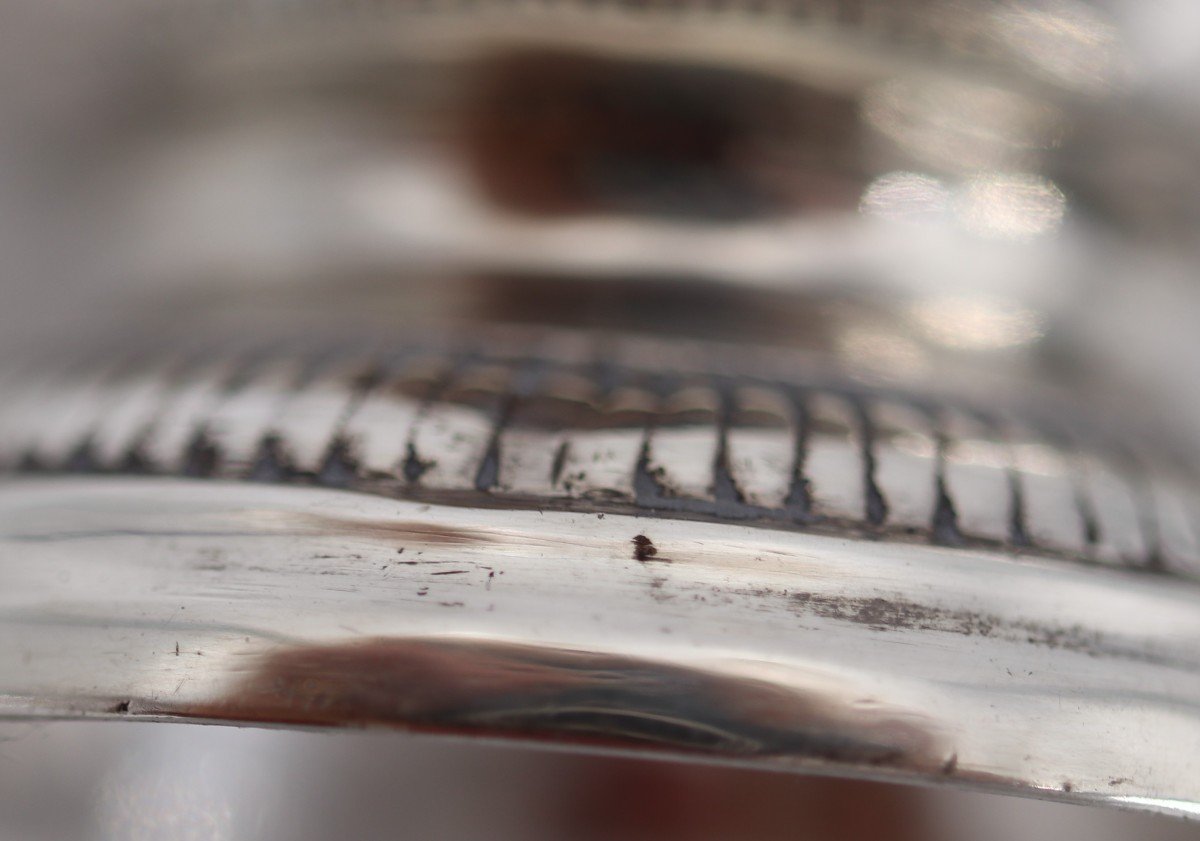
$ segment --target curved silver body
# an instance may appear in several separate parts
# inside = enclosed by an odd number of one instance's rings
[[[1091,569],[962,549],[921,547],[647,517],[431,506],[333,491],[147,478],[35,479],[8,483],[0,496],[3,536],[4,715],[218,720],[231,723],[398,726],[429,731],[539,739],[596,749],[652,750],[706,759],[891,779],[914,779],[1189,814],[1200,795],[1193,743],[1200,738],[1196,652],[1200,630],[1195,588],[1120,570]],[[645,561],[634,558],[634,536],[649,537],[659,552]]]

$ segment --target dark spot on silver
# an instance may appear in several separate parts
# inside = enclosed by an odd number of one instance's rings
[[[633,537],[631,541],[635,547],[633,554],[633,558],[641,562],[645,562],[651,559],[658,554],[658,551],[649,538],[644,535],[640,534]]]

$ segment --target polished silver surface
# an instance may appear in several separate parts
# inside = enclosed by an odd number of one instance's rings
[[[547,740],[589,748],[666,751],[706,759],[891,779],[918,779],[1188,814],[1200,794],[1195,742],[1199,739],[1196,587],[1119,569],[1088,568],[964,549],[921,547],[712,524],[626,516],[434,506],[337,491],[152,478],[9,479],[0,492],[2,555],[0,690],[5,716],[133,717],[333,726],[390,725],[420,730]]]
[[[1199,56],[1184,13],[1069,0],[825,0],[712,4],[637,2],[120,2],[61,16],[62,4],[6,15],[0,61],[29,60],[0,94],[0,230],[5,300],[0,312],[0,713],[13,719],[112,718],[308,727],[378,726],[964,787],[1194,815],[1200,802],[1200,515],[1200,400],[1197,391],[1200,235],[1200,107],[1159,82],[1162,31]]]

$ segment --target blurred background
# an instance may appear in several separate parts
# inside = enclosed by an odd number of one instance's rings
[[[266,330],[388,333],[499,322],[728,341],[802,350],[855,377],[879,382],[1032,398],[1037,389],[1066,391],[1100,413],[1168,427],[1188,441],[1200,430],[1200,397],[1189,361],[1197,358],[1198,157],[1200,12],[1186,0],[1131,2],[1068,0],[788,0],[748,3],[459,2],[198,0],[194,2],[24,3],[4,3],[0,139],[0,246],[5,256],[0,349],[7,357],[95,337]]]
[[[174,328],[237,330],[281,320],[299,330],[317,322],[344,330],[504,321],[802,347],[859,376],[909,383],[1038,383],[1062,387],[1114,412],[1142,398],[1146,417],[1170,416],[1191,435],[1200,415],[1190,370],[1177,361],[1196,357],[1198,186],[1197,9],[1185,0],[1138,3],[1073,0],[789,0],[755,3],[502,3],[207,0],[165,3],[7,2],[0,102],[0,225],[5,263],[3,330],[7,354],[45,339]]]

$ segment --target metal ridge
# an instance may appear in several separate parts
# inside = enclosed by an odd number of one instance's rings
[[[1136,441],[1106,439],[1084,424],[1045,424],[1003,411],[822,378],[748,376],[728,367],[711,372],[595,361],[578,347],[514,356],[446,345],[379,351],[347,346],[332,354],[300,354],[263,348],[191,359],[165,354],[134,364],[76,368],[56,377],[35,372],[10,378],[0,412],[0,463],[18,472],[147,474],[344,488],[398,498],[465,505],[628,513],[745,523],[878,540],[959,545],[1195,578],[1200,564],[1195,536],[1195,481],[1182,466]]]

